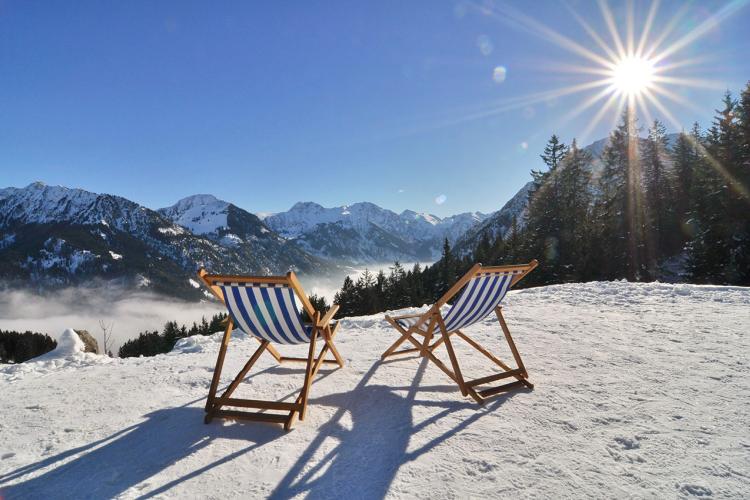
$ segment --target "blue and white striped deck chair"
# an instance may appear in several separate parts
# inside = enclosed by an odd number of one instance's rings
[[[533,385],[528,380],[528,374],[505,322],[500,304],[509,289],[539,264],[534,260],[528,264],[486,267],[476,264],[426,312],[422,314],[391,317],[386,314],[386,320],[403,335],[383,353],[382,359],[399,354],[416,353],[431,360],[453,380],[457,383],[464,397],[469,395],[481,404],[488,398],[514,388],[525,387],[532,389]],[[481,321],[492,313],[496,315],[518,368],[512,369],[467,335],[462,330]],[[458,336],[501,368],[503,372],[471,380],[464,380],[451,340],[452,335]],[[444,342],[453,370],[438,359],[434,353],[435,349]],[[513,376],[516,381],[502,385],[479,390],[478,386]],[[453,301],[448,311],[443,314],[441,307],[447,304],[462,290],[461,294]],[[396,351],[406,340],[414,344],[413,348]],[[423,338],[419,340],[414,335],[418,335]]]
[[[322,363],[334,363],[343,368],[343,360],[333,343],[338,327],[332,320],[339,307],[335,304],[324,316],[315,310],[293,272],[289,272],[286,276],[252,276],[210,275],[202,268],[197,275],[214,295],[226,305],[229,315],[207,399],[205,423],[209,423],[213,417],[273,422],[283,424],[285,429],[289,431],[297,415],[301,421],[305,416],[310,385]],[[253,365],[264,351],[268,351],[278,362],[306,362],[306,368],[303,388],[294,403],[231,398],[232,394]],[[220,397],[216,394],[228,345],[234,328],[238,328],[260,342],[259,347]],[[281,356],[272,344],[309,344],[307,358]],[[222,410],[224,406],[231,407],[260,409],[264,412],[252,412],[233,410]],[[298,306],[298,302],[313,322],[305,324]],[[315,354],[316,342],[319,337],[325,343],[316,359]],[[271,414],[266,410],[282,411],[286,414]],[[336,359],[324,359],[329,351]]]

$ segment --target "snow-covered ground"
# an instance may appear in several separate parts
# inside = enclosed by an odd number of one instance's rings
[[[379,354],[397,337],[380,315],[344,321],[336,343],[347,361],[345,369],[322,369],[313,385],[307,419],[287,433],[275,425],[218,421],[203,425],[203,409],[220,336],[187,339],[171,354],[150,358],[110,360],[69,350],[66,356],[0,368],[0,498],[204,497],[208,498],[301,497],[315,498],[620,497],[712,496],[742,498],[750,495],[750,289],[656,284],[592,283],[514,291],[507,297],[506,316],[536,389],[507,394],[481,407],[461,395],[440,370],[413,356],[380,363]],[[303,377],[302,366],[276,366],[266,354],[238,393],[238,397],[294,397]],[[510,359],[496,324],[488,319],[467,332],[505,358]],[[222,383],[227,384],[257,344],[242,336],[232,344]],[[459,357],[469,377],[487,374],[492,368],[457,339]]]

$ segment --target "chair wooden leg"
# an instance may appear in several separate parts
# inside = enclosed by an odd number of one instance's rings
[[[442,332],[443,343],[445,343],[454,372],[456,376],[456,380],[459,386],[461,392],[464,396],[468,395],[465,383],[450,339],[450,335],[448,332],[441,314],[437,314],[437,320]]]
[[[342,369],[344,366],[344,361],[333,342],[333,338],[336,332],[331,332],[330,327],[331,326],[327,326],[323,332],[325,344],[329,349]]]
[[[281,363],[282,361],[282,357],[278,350],[269,342],[268,341],[266,348],[267,351],[275,358],[277,362]],[[256,340],[261,340],[256,338]]]
[[[502,314],[502,308],[498,307],[495,311],[504,334],[518,367],[523,371],[525,377],[528,377],[528,373],[524,365],[520,355],[512,338],[509,330]]]
[[[389,347],[381,356],[381,360],[383,360],[394,353],[407,339],[411,336],[411,329],[405,330],[396,322],[389,317],[387,315],[385,318],[402,336]]]
[[[488,398],[513,389],[524,387],[533,389],[534,385],[527,380],[528,375],[502,315],[500,306],[495,311],[507,342],[512,352],[518,368],[514,369],[504,363],[493,355],[477,342],[473,340],[458,329],[455,333],[478,351],[503,369],[503,372],[471,380],[465,382],[468,392],[480,402],[484,401]],[[475,390],[479,386],[511,377],[516,379],[516,381],[497,386],[491,387],[481,390]]]
[[[228,345],[230,340],[233,327],[233,323],[230,317],[227,324],[219,351],[211,383],[207,400],[205,407],[205,411],[209,413],[206,416],[206,423],[210,422],[211,418],[211,410],[213,409],[214,401],[219,382]]]
[[[430,321],[422,346],[421,356],[425,358],[425,353],[428,349],[432,340],[434,335],[434,331],[436,320],[436,318],[434,318]]]
[[[315,351],[316,339],[319,333],[317,329],[314,329],[311,338],[310,342],[308,359],[304,383],[301,396],[301,405],[302,405],[299,417],[301,421],[305,419],[309,389],[312,380],[315,358]],[[318,365],[322,363],[322,356],[318,356],[321,361]]]
[[[229,398],[234,391],[244,378],[248,372],[262,354],[269,346],[270,342],[266,340],[263,340],[258,348],[232,382],[222,395],[220,399]],[[218,405],[216,409],[220,409]]]
[[[203,422],[208,423],[214,418],[244,419],[254,421],[281,423],[285,430],[290,430],[296,418],[303,420],[305,416],[309,391],[312,381],[325,360],[326,355],[333,345],[332,338],[323,347],[317,358],[315,356],[316,340],[320,332],[316,330],[311,339],[306,364],[305,379],[299,395],[294,403],[232,398],[230,397],[265,350],[273,355],[273,348],[268,341],[262,340],[260,345],[220,397],[216,396],[221,373],[232,329],[231,322],[227,327],[219,352],[206,406],[206,416]],[[234,410],[223,410],[222,406],[245,408],[256,408],[262,411],[254,413]],[[288,411],[288,415],[282,415],[262,412],[265,410]],[[336,336],[334,330],[331,337]]]

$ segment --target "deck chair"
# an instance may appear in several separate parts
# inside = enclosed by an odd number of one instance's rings
[[[469,395],[481,405],[488,398],[509,390],[522,387],[533,389],[533,384],[528,381],[528,374],[506,324],[500,304],[508,290],[539,264],[534,260],[528,264],[486,267],[476,264],[460,279],[424,314],[385,317],[390,324],[401,333],[401,337],[384,352],[381,359],[400,354],[417,353],[433,362],[455,382],[464,396]],[[466,335],[462,330],[482,320],[494,311],[518,368],[511,368],[475,341]],[[504,372],[470,380],[464,379],[450,338],[456,335],[500,367]],[[441,344],[445,344],[452,368],[448,368],[434,353]],[[514,382],[483,389],[478,387],[510,377],[516,378]],[[463,291],[444,315],[440,309],[463,289]],[[415,347],[396,351],[406,340]]]
[[[200,269],[198,275],[200,279],[218,299],[224,303],[230,314],[219,351],[206,405],[205,423],[209,423],[214,417],[281,423],[286,431],[291,429],[296,417],[304,421],[311,382],[323,363],[344,366],[344,362],[333,342],[339,326],[338,322],[332,323],[332,319],[339,307],[335,305],[323,316],[313,307],[293,272],[289,272],[286,276],[263,277],[208,274],[204,269]],[[304,381],[299,395],[293,403],[232,398],[233,393],[263,352],[267,352],[279,362],[306,362]],[[261,344],[220,397],[216,396],[225,357],[232,331],[236,327],[256,339]],[[298,344],[309,343],[308,357],[304,358],[282,356],[272,344]],[[295,294],[304,310],[312,320],[312,324],[305,324],[295,303]],[[226,407],[261,409],[263,411],[255,412],[222,409]],[[316,344],[320,337],[324,345],[315,357]],[[324,359],[330,351],[335,359]],[[271,413],[266,410],[280,411],[284,413]]]

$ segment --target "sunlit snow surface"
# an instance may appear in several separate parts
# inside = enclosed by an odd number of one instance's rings
[[[380,353],[397,337],[380,315],[344,320],[336,343],[347,362],[345,369],[322,369],[313,385],[307,419],[288,433],[273,425],[225,422],[202,423],[203,407],[221,335],[184,340],[171,354],[148,358],[115,360],[79,353],[0,368],[0,498],[132,498],[155,495],[177,498],[285,497],[338,498],[597,497],[646,497],[707,496],[745,498],[750,495],[750,338],[750,289],[706,286],[610,283],[553,286],[513,292],[507,297],[506,317],[537,389],[512,393],[480,407],[461,395],[440,370],[413,357],[379,363]],[[241,397],[294,399],[303,377],[302,366],[278,366],[265,354],[237,394]],[[258,343],[240,334],[232,344],[221,383],[227,385]],[[509,361],[496,324],[489,319],[466,332]],[[483,358],[456,340],[459,357],[467,377],[484,376],[492,370]],[[303,356],[302,346],[287,352]]]

